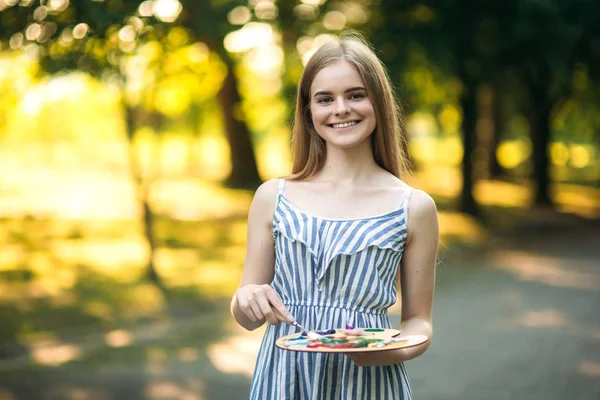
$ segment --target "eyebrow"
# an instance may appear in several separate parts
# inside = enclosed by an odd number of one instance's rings
[[[362,91],[366,91],[367,90],[363,87],[353,87],[345,90],[344,93],[347,93],[362,90]],[[316,92],[313,97],[316,97],[322,95],[330,95],[333,93],[329,91],[318,91],[320,92]]]

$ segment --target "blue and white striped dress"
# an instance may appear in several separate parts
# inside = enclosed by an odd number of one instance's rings
[[[374,217],[351,219],[336,219],[313,216],[299,209],[285,197],[285,181],[281,179],[273,221],[273,235],[275,243],[275,275],[271,285],[300,324],[310,330],[323,330],[347,326],[392,328],[386,310],[396,302],[396,277],[407,236],[407,204],[412,189],[406,190],[395,210]],[[282,350],[275,346],[276,338],[299,331],[290,324],[268,325],[258,355],[249,398],[259,400],[309,400],[399,399],[408,400],[412,398],[407,374],[403,364],[380,367],[359,367],[343,354],[298,352]]]

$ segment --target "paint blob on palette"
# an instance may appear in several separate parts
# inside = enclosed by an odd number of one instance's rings
[[[316,340],[309,339],[306,334],[300,333],[289,335],[279,338],[276,342],[276,346],[282,349],[286,350],[308,352],[329,352],[333,353],[362,352],[382,351],[391,350],[414,346],[425,342],[429,339],[423,335],[401,335],[400,331],[393,329],[371,328],[360,329],[360,334],[355,335],[349,334],[343,329],[332,329],[325,331],[314,331],[322,336],[322,339]]]

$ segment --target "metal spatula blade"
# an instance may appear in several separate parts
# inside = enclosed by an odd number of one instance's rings
[[[314,340],[322,340],[324,337],[321,335],[315,332],[310,332],[308,331],[297,322],[295,321],[291,321],[290,324],[295,326],[301,330],[306,334],[309,339]]]

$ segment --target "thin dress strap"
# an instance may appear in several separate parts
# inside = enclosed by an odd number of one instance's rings
[[[285,183],[286,183],[285,179],[279,179],[278,188],[278,195],[284,195],[285,193]]]
[[[396,209],[399,209],[408,205],[408,202],[412,193],[412,187],[408,186],[404,191],[397,204]]]

